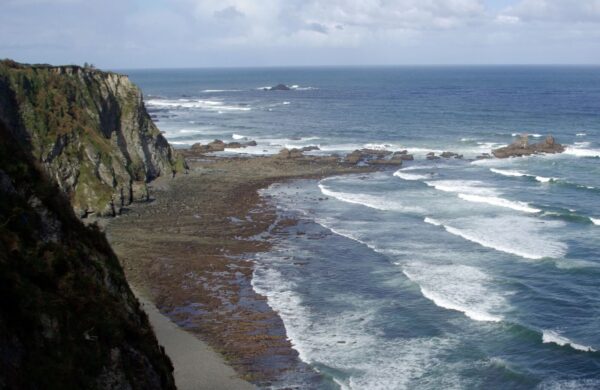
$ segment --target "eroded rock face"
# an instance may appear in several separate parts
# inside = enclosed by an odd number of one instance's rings
[[[492,151],[493,155],[498,158],[519,157],[531,155],[535,154],[548,153],[550,154],[561,153],[565,150],[564,146],[556,142],[554,138],[549,134],[544,141],[533,144],[529,144],[527,136],[522,136],[512,144],[506,147],[499,148]]]
[[[30,148],[33,155],[67,195],[76,213],[81,217],[91,214],[106,216],[117,214],[122,207],[138,199],[147,199],[146,183],[161,175],[171,175],[185,170],[186,166],[184,158],[174,151],[152,121],[145,108],[141,91],[124,75],[75,66],[24,65],[9,61],[0,61],[0,120],[5,122],[18,140]]]
[[[30,153],[0,121],[0,241],[0,389],[175,389],[171,362],[159,345],[146,316],[128,286],[120,264],[102,233],[96,228],[86,227],[75,216],[66,197],[39,167]]]

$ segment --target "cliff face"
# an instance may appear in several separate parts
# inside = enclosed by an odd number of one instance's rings
[[[22,65],[11,61],[0,61],[0,120],[5,122],[19,142],[29,146],[33,155],[67,195],[76,213],[82,217],[93,213],[100,216],[115,215],[124,206],[136,200],[144,200],[148,198],[146,183],[160,175],[170,175],[185,170],[185,160],[173,150],[152,121],[145,108],[140,90],[124,75],[75,66]]]
[[[95,227],[85,227],[73,212],[67,199],[30,154],[20,147],[13,134],[0,122],[0,389],[175,389],[171,363],[158,344],[146,317],[128,286],[118,261],[103,235]]]

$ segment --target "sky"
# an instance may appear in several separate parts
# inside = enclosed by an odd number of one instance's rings
[[[88,62],[103,68],[183,68],[208,67],[362,65],[543,64],[600,64],[600,0],[0,0],[0,58],[11,58],[21,62],[61,64],[81,64]]]

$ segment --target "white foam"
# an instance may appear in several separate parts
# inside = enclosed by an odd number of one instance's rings
[[[399,149],[401,147],[397,147],[391,144],[380,144],[372,143],[368,143],[364,145],[364,148],[368,149],[379,150],[383,151]]]
[[[535,180],[542,183],[547,183],[552,182],[557,180],[557,178],[547,177],[539,176],[535,176]]]
[[[533,175],[519,171],[515,170],[507,170],[494,168],[490,168],[490,171],[502,175],[512,177],[529,177],[533,178],[537,181],[542,183],[546,183],[553,182],[559,180],[558,178],[539,176]]]
[[[242,90],[230,89],[207,89],[200,92],[205,93],[214,93],[231,92],[239,92]]]
[[[542,210],[534,208],[528,204],[524,202],[516,201],[511,201],[499,197],[485,196],[469,194],[458,194],[459,198],[467,201],[479,203],[485,203],[490,205],[512,209],[518,211],[529,213],[537,213]]]
[[[594,225],[600,225],[600,218],[594,218],[590,217],[590,219]]]
[[[542,339],[543,343],[552,343],[556,344],[560,346],[569,346],[574,349],[586,352],[595,352],[596,350],[591,347],[575,343],[569,339],[559,334],[558,332],[550,330],[543,330],[543,334]]]
[[[431,181],[425,182],[427,185],[444,192],[459,193],[486,196],[495,196],[499,194],[495,189],[488,186],[484,183],[480,181],[470,180],[439,180],[435,181]]]
[[[431,176],[429,175],[424,175],[414,174],[403,172],[401,171],[403,170],[397,170],[393,175],[400,178],[404,180],[413,181],[422,180],[431,178]]]
[[[506,299],[490,290],[492,280],[487,274],[474,267],[462,265],[436,265],[421,263],[412,263],[404,267],[403,272],[409,279],[418,284],[423,295],[440,307],[461,312],[475,321],[498,322],[502,320],[502,316],[493,312],[502,311],[506,304]]]
[[[237,134],[233,133],[235,134],[232,134],[232,139],[236,140],[240,140],[247,139],[247,137],[242,135]]]
[[[577,133],[576,136],[579,137],[584,137],[588,135],[585,133]]]
[[[565,255],[568,246],[562,242],[557,240],[555,235],[546,232],[547,229],[556,229],[565,225],[559,221],[542,221],[527,217],[509,216],[490,218],[481,218],[473,217],[456,219],[451,222],[440,221],[430,218],[425,218],[424,222],[437,226],[441,226],[449,233],[488,248],[522,257],[528,259],[560,258]]]
[[[356,204],[379,210],[386,211],[411,212],[420,213],[425,211],[422,208],[414,206],[405,206],[397,200],[389,200],[388,198],[373,196],[373,195],[358,193],[350,193],[333,191],[320,183],[318,186],[321,191],[324,195],[328,196],[347,203]]]
[[[334,302],[334,306],[346,308],[332,313],[328,311],[312,310],[305,305],[301,296],[296,292],[297,284],[279,271],[266,265],[270,260],[265,259],[257,262],[252,281],[252,286],[258,293],[267,297],[267,302],[282,318],[287,335],[303,361],[318,366],[323,365],[347,374],[335,375],[334,380],[344,389],[402,389],[414,387],[428,370],[453,369],[452,365],[445,362],[440,358],[458,346],[458,341],[447,337],[397,337],[392,339],[381,336],[379,328],[374,322],[381,305],[380,300],[370,300],[364,296],[347,291],[337,296],[327,296],[328,300]],[[444,377],[444,383],[449,384],[456,379],[450,373]],[[431,378],[426,381],[431,385]],[[341,304],[335,305],[338,300]]]
[[[513,170],[506,170],[494,168],[490,168],[490,172],[491,171],[498,174],[511,177],[519,177],[528,176],[527,174],[519,171]]]
[[[600,157],[600,149],[591,149],[580,147],[570,146],[565,149],[565,154],[572,155],[578,157]]]
[[[543,135],[533,133],[535,134],[527,134],[528,137],[539,138],[543,137]],[[512,136],[515,137],[525,135],[522,133],[512,133]]]
[[[444,192],[456,193],[459,198],[469,202],[482,203],[528,213],[536,213],[542,210],[534,208],[524,202],[507,200],[498,196],[499,194],[495,188],[491,188],[481,181],[467,180],[439,180],[437,181],[424,182],[428,185]]]
[[[208,100],[197,100],[185,99],[171,100],[153,99],[146,102],[147,105],[153,107],[182,108],[196,108],[211,111],[215,111],[219,112],[226,111],[250,111],[251,107],[236,105],[225,105],[222,101]]]

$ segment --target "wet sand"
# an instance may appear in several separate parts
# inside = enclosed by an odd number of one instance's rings
[[[107,227],[107,236],[122,262],[128,279],[133,288],[154,303],[160,312],[180,327],[208,344],[222,356],[244,380],[263,386],[286,383],[311,384],[317,385],[324,379],[309,366],[302,362],[288,340],[282,321],[266,302],[266,298],[254,292],[251,285],[253,269],[252,254],[270,249],[269,242],[255,238],[258,234],[295,221],[277,221],[275,210],[256,192],[274,182],[302,178],[319,178],[331,175],[372,171],[373,168],[341,165],[335,158],[318,158],[310,157],[287,159],[271,157],[236,158],[188,157],[190,172],[172,179],[163,178],[152,183],[151,192],[155,201],[134,205],[121,216],[111,221]],[[176,347],[166,350],[178,366],[180,351]]]

